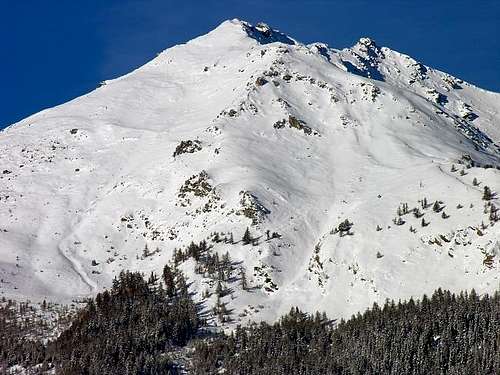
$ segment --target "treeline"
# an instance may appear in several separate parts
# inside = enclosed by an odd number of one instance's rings
[[[55,369],[56,374],[69,375],[81,374],[90,375],[111,375],[140,374],[149,375],[178,373],[178,367],[167,354],[184,346],[198,330],[200,322],[197,306],[190,297],[186,280],[180,271],[171,269],[166,265],[163,275],[167,279],[162,282],[152,273],[147,281],[140,273],[122,271],[114,281],[111,289],[97,295],[95,299],[89,300],[86,307],[79,312],[72,322],[71,326],[54,341],[43,346],[39,341],[19,337],[15,330],[16,323],[8,324],[9,332],[2,333],[0,373],[15,364],[31,368],[32,373],[41,373],[49,369]]]
[[[45,358],[45,347],[39,340],[32,340],[28,338],[31,334],[34,327],[32,322],[27,322],[22,310],[26,308],[22,303],[18,306],[11,301],[7,301],[3,300],[0,304],[0,374],[4,374],[7,368],[17,364],[22,365],[27,365],[41,363]]]
[[[113,375],[118,374],[136,374],[147,375],[187,373],[199,375],[224,373],[242,375],[265,374],[349,375],[366,374],[451,374],[500,374],[500,293],[479,297],[474,291],[457,295],[438,289],[431,298],[423,297],[421,301],[393,302],[388,300],[382,308],[375,304],[372,308],[345,321],[330,321],[325,314],[308,315],[295,308],[274,324],[263,323],[237,328],[231,335],[217,334],[202,338],[199,330],[205,323],[200,318],[200,311],[189,295],[187,281],[179,270],[166,266],[160,279],[153,274],[146,280],[141,273],[122,272],[114,281],[111,289],[97,295],[75,317],[70,327],[52,342],[46,343],[29,338],[19,328],[14,311],[4,307],[0,311],[0,374],[5,373],[10,366],[21,365],[32,370],[28,373],[40,374],[49,369],[57,374]],[[188,343],[194,343],[194,350],[183,350]],[[180,361],[185,365],[180,371]]]
[[[140,273],[122,272],[118,278],[114,280],[112,289],[97,295],[95,301],[90,301],[87,307],[75,320],[69,329],[62,334],[49,348],[49,356],[53,355],[56,366],[57,374],[86,374],[93,375],[108,374],[112,375],[135,374],[176,374],[176,365],[164,354],[176,348],[184,346],[197,331],[199,326],[197,307],[190,297],[185,278],[178,272],[169,282],[174,282],[170,290],[166,290],[153,273],[146,282]]]
[[[475,292],[457,295],[437,290],[430,299],[424,296],[419,303],[412,299],[403,303],[388,302],[381,308],[375,304],[372,309],[335,324],[319,313],[311,317],[294,308],[278,322],[271,325],[264,323],[238,329],[229,336],[223,335],[208,342],[201,342],[197,346],[193,360],[193,374],[215,374],[219,373],[244,375],[257,374],[302,374],[307,375],[322,374],[418,374],[427,375],[500,374],[500,293],[480,298]]]

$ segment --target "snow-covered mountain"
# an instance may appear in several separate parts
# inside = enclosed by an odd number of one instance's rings
[[[193,241],[207,240],[211,255],[229,253],[234,270],[223,284],[228,290],[221,298],[234,322],[275,318],[295,305],[307,310],[326,310],[331,317],[346,316],[389,298],[405,298],[429,293],[439,287],[457,290],[474,288],[482,293],[499,288],[500,230],[495,192],[500,185],[500,95],[476,87],[363,37],[354,47],[337,51],[322,43],[303,44],[261,23],[256,26],[238,20],[226,21],[210,33],[160,53],[155,59],[124,77],[104,82],[95,91],[62,105],[40,112],[0,132],[0,296],[65,301],[93,294],[110,284],[113,277],[123,269],[161,272],[165,263],[171,263],[174,249],[184,249]],[[207,310],[216,304],[216,282],[190,258],[179,263],[192,283],[191,290],[206,299]],[[241,240],[247,226],[255,243],[245,245]],[[248,281],[246,291],[240,285],[243,274]],[[484,195],[486,185],[493,193]]]

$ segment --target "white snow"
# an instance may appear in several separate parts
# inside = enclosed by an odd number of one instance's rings
[[[238,241],[248,225],[254,236],[262,236],[257,246],[214,244],[215,251],[226,252],[244,267],[252,290],[242,291],[237,280],[229,285],[234,292],[223,299],[233,311],[233,321],[273,319],[296,305],[309,311],[324,310],[332,317],[344,317],[389,298],[418,297],[439,287],[455,291],[473,288],[483,294],[499,287],[499,225],[490,225],[481,194],[485,184],[497,191],[500,180],[499,170],[458,164],[468,154],[477,164],[499,166],[500,116],[500,94],[485,91],[364,38],[350,49],[336,50],[319,43],[304,45],[263,25],[257,29],[240,20],[226,21],[210,33],[162,52],[151,62],[125,76],[109,81],[90,93],[65,104],[36,114],[0,132],[0,296],[67,301],[99,292],[122,269],[159,272],[176,249],[206,238],[214,231],[231,232]],[[205,197],[178,196],[180,187],[194,175],[204,177],[212,187]],[[399,205],[406,202],[411,210],[426,196],[430,206],[423,210],[426,227],[411,212],[403,216],[404,226],[392,223]],[[194,261],[182,265],[199,297],[205,289],[214,290],[215,285],[194,272]],[[203,149],[172,157],[177,145],[184,140],[198,140]],[[353,222],[352,234],[341,237],[332,230],[346,218]],[[255,222],[242,213],[242,204],[261,210]],[[431,210],[435,200],[442,200],[448,219]],[[279,232],[283,237],[266,241],[266,230]],[[145,244],[155,255],[141,259]],[[216,302],[214,295],[206,303],[207,309]],[[259,77],[265,78],[264,84],[255,84]],[[475,176],[481,185],[472,186]]]

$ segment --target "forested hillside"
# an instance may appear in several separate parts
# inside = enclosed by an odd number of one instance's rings
[[[193,370],[197,374],[214,374],[223,368],[230,374],[363,374],[457,374],[500,374],[500,294],[480,297],[474,292],[457,295],[439,289],[429,298],[425,296],[419,301],[411,300],[404,302],[389,301],[381,307],[375,304],[372,308],[345,321],[332,322],[324,314],[308,315],[295,308],[273,325],[265,323],[238,329],[229,336],[223,336],[197,346]]]
[[[146,280],[140,273],[122,272],[115,280],[111,289],[88,301],[87,306],[74,317],[71,324],[59,337],[48,342],[39,337],[19,328],[14,311],[6,307],[1,310],[0,329],[0,370],[5,373],[9,368],[15,373],[43,373],[95,375],[102,374],[175,374],[179,373],[206,374],[336,374],[342,375],[367,374],[500,374],[500,294],[478,296],[475,291],[457,295],[439,289],[429,299],[426,295],[419,301],[410,300],[403,302],[388,301],[382,306],[375,305],[370,309],[347,320],[332,321],[323,313],[307,314],[294,307],[275,324],[262,323],[241,327],[228,334],[210,328],[202,317],[203,307],[194,303],[189,295],[188,282],[178,270],[166,266],[161,280],[153,274]]]

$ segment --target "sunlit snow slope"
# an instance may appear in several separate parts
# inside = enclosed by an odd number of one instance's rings
[[[152,61],[128,75],[102,83],[95,91],[55,108],[44,110],[0,132],[0,296],[66,301],[95,293],[108,285],[120,269],[160,272],[166,262],[172,264],[173,251],[206,238],[211,254],[228,252],[234,269],[223,285],[229,291],[220,298],[230,312],[232,321],[274,319],[295,304],[307,310],[325,310],[333,317],[345,316],[388,298],[404,298],[429,293],[439,287],[455,290],[474,288],[483,293],[499,288],[500,251],[495,192],[499,189],[500,94],[487,92],[363,37],[354,47],[338,51],[320,43],[304,45],[264,25],[254,26],[232,19],[206,35],[162,52]],[[207,312],[216,302],[216,281],[197,269],[196,262],[190,258],[180,263],[199,298],[206,297]],[[247,226],[255,240],[253,245],[240,242]],[[346,218],[351,224],[348,232],[337,229]],[[485,185],[491,188],[492,196],[482,199]],[[248,280],[247,291],[240,286],[243,272]]]

